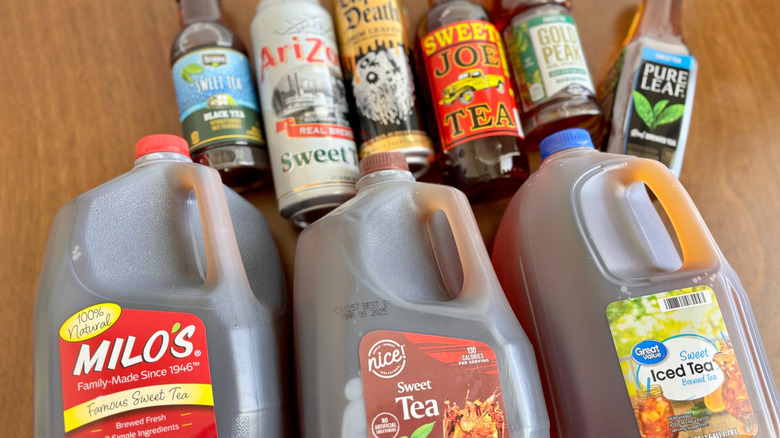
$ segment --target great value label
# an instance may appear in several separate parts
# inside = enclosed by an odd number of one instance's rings
[[[60,363],[62,383],[64,429],[68,438],[130,436],[186,438],[195,436],[212,438],[217,436],[205,327],[202,321],[193,314],[127,309],[112,303],[103,303],[88,307],[72,315],[62,326],[60,332]]]
[[[738,434],[756,435],[757,429],[755,419],[741,372],[713,290],[708,286],[698,286],[614,302],[607,306],[607,316],[621,366],[640,430],[652,430],[671,434],[688,433],[686,437],[700,436],[707,437],[731,436]]]
[[[442,147],[445,151],[466,142],[485,137],[501,135],[523,137],[502,41],[497,28],[488,22],[475,20],[458,22],[433,30],[421,40],[422,52],[428,76],[431,99],[434,104]]]

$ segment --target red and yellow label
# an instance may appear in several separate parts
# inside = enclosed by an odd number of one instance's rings
[[[462,21],[433,30],[421,40],[422,53],[425,63],[443,150],[448,150],[462,143],[484,137],[500,135],[523,137],[518,121],[518,113],[501,36],[495,26],[485,21]]]
[[[197,437],[210,438],[217,437],[205,328],[203,322],[193,314],[125,309],[111,302],[88,307],[76,313],[63,324],[60,331],[60,356],[62,383],[64,429],[68,438],[127,436],[148,437],[163,436],[173,438]]]

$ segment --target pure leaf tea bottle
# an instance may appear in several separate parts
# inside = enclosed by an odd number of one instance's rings
[[[462,190],[474,201],[499,197],[513,193],[528,176],[528,157],[521,152],[520,143],[523,136],[503,44],[498,29],[488,21],[488,15],[482,7],[465,0],[431,0],[434,5],[422,20],[418,29],[418,52],[421,59],[421,80],[427,80],[427,99],[431,116],[436,120],[430,124],[436,128],[440,157],[444,176],[448,183]]]
[[[261,185],[269,175],[268,155],[262,135],[257,97],[245,48],[232,32],[222,24],[222,18],[218,0],[179,0],[180,19],[183,29],[176,38],[171,49],[171,61],[181,123],[194,161],[218,169],[224,183],[238,190],[250,189]]]
[[[300,227],[305,227],[353,196],[358,175],[358,157],[353,132],[349,124],[348,107],[332,19],[317,0],[260,0],[251,28],[262,110],[267,134],[276,194],[281,215]]]
[[[691,118],[698,64],[683,41],[681,27],[681,0],[643,0],[635,17],[623,51],[616,63],[604,80],[599,89],[600,103],[607,118],[609,137],[605,148],[608,152],[626,154],[658,160],[666,165],[679,177]]]
[[[418,105],[411,63],[411,49],[401,0],[333,0],[333,10],[338,32],[345,77],[352,98],[354,126],[357,133],[361,158],[373,153],[393,151],[403,153],[406,157],[413,174],[418,177],[427,172],[433,159],[433,146],[424,128]]]
[[[601,138],[604,125],[603,115],[596,100],[594,87],[574,20],[570,12],[569,2],[561,0],[503,0],[497,5],[499,20],[508,21],[503,33],[520,94],[521,116],[527,146],[536,147],[542,139],[553,133],[566,128],[579,127],[588,130],[593,138]]]

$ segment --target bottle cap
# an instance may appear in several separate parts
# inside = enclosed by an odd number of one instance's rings
[[[384,152],[368,155],[360,161],[360,177],[376,171],[396,169],[396,170],[409,171],[408,164],[406,158],[403,154],[396,152]]]
[[[572,128],[563,130],[549,136],[542,140],[539,146],[542,162],[550,155],[565,149],[577,147],[587,147],[594,148],[590,135],[586,130],[579,128]]]
[[[166,134],[156,134],[141,138],[136,144],[136,153],[135,158],[137,159],[143,156],[151,153],[166,152],[170,152],[177,153],[189,158],[189,146],[186,140],[178,136]]]

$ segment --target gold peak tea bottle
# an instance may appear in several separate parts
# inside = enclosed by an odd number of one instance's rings
[[[512,194],[528,176],[528,162],[520,147],[523,135],[503,43],[499,32],[488,20],[488,15],[482,7],[465,0],[438,0],[420,23],[417,38],[422,80],[427,80],[427,99],[439,153],[445,181],[462,190],[473,200],[482,200]]]
[[[424,129],[417,101],[411,63],[411,50],[401,0],[333,0],[333,10],[339,38],[345,78],[352,97],[354,126],[358,136],[360,159],[372,153],[395,151],[405,155],[413,174],[418,177],[427,172],[433,157],[433,149],[431,141]]]
[[[635,17],[623,51],[614,66],[606,76],[599,90],[600,102],[607,119],[609,137],[606,146],[606,152],[632,155],[657,160],[669,167],[675,175],[679,178],[690,124],[697,72],[697,63],[682,39],[681,20],[681,0],[643,0]]]
[[[170,56],[180,116],[185,138],[190,146],[190,154],[195,162],[213,167],[219,171],[224,183],[237,190],[253,189],[265,182],[270,172],[267,152],[260,125],[259,107],[246,51],[242,43],[223,23],[221,11],[217,0],[178,0],[182,30],[173,43]]]
[[[538,147],[539,142],[549,135],[563,129],[577,127],[587,129],[594,139],[601,138],[604,125],[602,112],[596,100],[594,87],[576,26],[567,2],[556,0],[504,0],[499,3],[498,18],[508,21],[503,33],[520,94],[521,116],[527,146]]]

